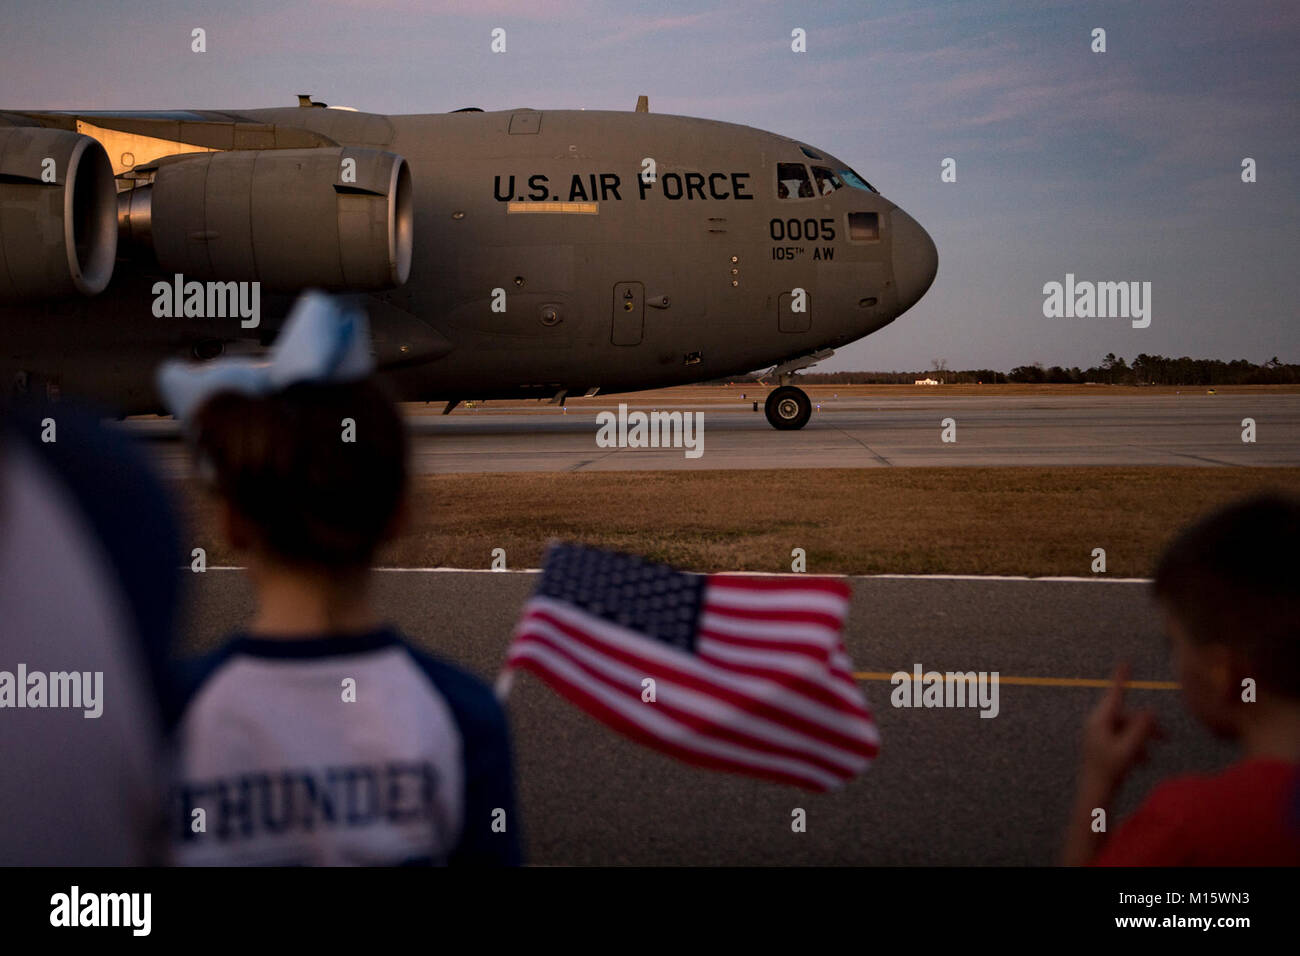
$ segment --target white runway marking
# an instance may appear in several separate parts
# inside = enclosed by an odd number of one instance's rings
[[[940,580],[984,582],[1005,581],[1067,583],[1150,584],[1152,579],[1142,578],[1047,576],[1038,577],[1007,575],[929,574],[898,574],[888,573],[853,575],[834,573],[810,573],[806,574],[781,572],[741,571],[714,572],[725,575],[769,576],[794,578],[807,577],[824,577],[858,579]],[[499,569],[438,567],[376,567],[371,570],[379,572],[414,573],[523,574],[539,574],[543,570],[539,568],[517,569]],[[242,571],[247,569],[240,566],[210,566],[206,571]],[[189,570],[187,565],[180,570]]]

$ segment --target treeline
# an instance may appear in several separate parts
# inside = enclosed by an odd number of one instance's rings
[[[917,381],[931,378],[944,384],[1007,383],[1010,379],[1006,373],[985,369],[981,370],[933,370],[914,372],[873,372],[855,371],[849,372],[799,373],[797,378],[809,384],[832,384],[837,385],[860,384],[912,384]]]
[[[1014,368],[1007,375],[1007,381],[1029,383],[1078,383],[1089,382],[1137,385],[1149,384],[1198,386],[1292,384],[1300,383],[1300,365],[1282,363],[1276,356],[1261,365],[1242,359],[1235,360],[1176,358],[1140,353],[1131,364],[1110,352],[1100,365],[1085,370],[1055,366],[1046,369],[1039,363]]]
[[[1233,360],[1180,358],[1140,354],[1130,363],[1110,352],[1099,365],[1083,369],[1077,367],[1045,366],[1040,363],[1018,366],[1007,372],[988,369],[954,370],[943,368],[940,362],[926,371],[888,372],[857,371],[800,373],[798,379],[809,384],[849,385],[854,384],[909,384],[929,378],[945,384],[1003,384],[1007,383],[1056,384],[1176,385],[1191,386],[1300,384],[1300,364],[1284,364],[1276,356],[1261,365],[1242,359]],[[753,381],[762,376],[757,373],[728,381]]]

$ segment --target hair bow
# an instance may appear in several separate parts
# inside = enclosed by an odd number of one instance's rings
[[[160,396],[168,410],[179,419],[187,419],[207,399],[218,392],[233,391],[253,395],[269,394],[300,382],[338,383],[364,378],[374,370],[367,319],[362,310],[315,290],[304,292],[296,302],[267,359],[225,358],[202,362],[168,360],[160,366],[156,379]]]

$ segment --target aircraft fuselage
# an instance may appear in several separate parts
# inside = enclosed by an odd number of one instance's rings
[[[409,279],[402,286],[366,296],[380,362],[404,399],[438,401],[628,391],[732,376],[854,341],[890,323],[928,289],[938,262],[932,241],[914,220],[823,150],[757,129],[713,121],[647,113],[513,110],[387,117],[334,109],[300,108],[197,115],[208,124],[222,117],[308,130],[339,145],[391,150],[409,163],[413,196],[413,243]],[[244,351],[269,341],[288,306],[288,296],[263,295],[261,322],[251,330],[239,318],[156,317],[156,283],[174,279],[157,265],[120,263],[108,288],[98,296],[4,306],[5,373],[54,383],[65,392],[88,392],[130,413],[155,409],[151,372],[160,359],[200,348]]]

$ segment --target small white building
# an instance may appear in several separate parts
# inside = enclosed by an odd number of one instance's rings
[[[927,377],[928,378],[915,380],[914,384],[917,385],[936,386],[942,383],[935,379]]]

